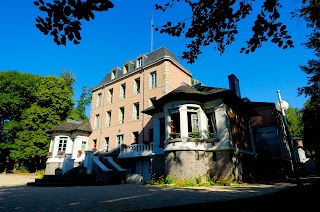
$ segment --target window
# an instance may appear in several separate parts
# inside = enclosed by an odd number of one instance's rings
[[[102,97],[102,93],[99,93],[97,96],[96,108],[97,108],[101,107]]]
[[[109,145],[109,137],[106,137],[104,138],[105,142],[105,151],[108,151]]]
[[[99,129],[100,125],[100,116],[98,113],[95,117],[94,128],[95,130]]]
[[[108,90],[108,103],[112,103],[113,99],[113,88],[112,88]]]
[[[168,133],[173,133],[174,135],[174,137],[180,137],[180,116],[179,109],[177,108],[173,108],[175,109],[170,109],[169,111],[170,117],[171,119],[169,124],[170,126],[170,132]]]
[[[150,73],[149,82],[149,88],[152,89],[156,88],[157,86],[157,75],[155,70],[154,72],[152,72]]]
[[[118,123],[120,124],[124,123],[124,118],[125,108],[124,107],[120,107],[119,110],[119,116]]]
[[[217,130],[216,121],[215,112],[214,108],[210,108],[212,109],[208,109],[205,111],[207,118],[208,136],[207,134],[208,139],[217,139]]]
[[[138,120],[139,118],[140,113],[139,112],[140,109],[139,102],[135,103],[133,105],[133,120]]]
[[[139,132],[135,131],[137,132],[133,132],[132,135],[132,143],[137,144],[139,140]]]
[[[86,141],[82,141],[81,148],[82,152],[85,152],[86,150],[86,146],[87,142]]]
[[[134,92],[132,93],[136,94],[140,93],[140,78],[138,78],[134,80]]]
[[[137,59],[136,62],[136,68],[138,68],[142,66],[142,57],[141,57]]]
[[[190,136],[192,137],[194,133],[199,132],[199,109],[197,108],[188,107],[187,110],[188,125],[188,129],[189,135]]]
[[[127,73],[129,68],[128,64],[125,64],[123,67],[123,72],[121,73],[126,74]]]
[[[106,112],[106,122],[105,126],[108,127],[112,126],[111,125],[111,111],[112,110]]]
[[[126,96],[126,84],[125,83],[121,85],[120,90],[120,99],[124,99]]]
[[[97,148],[97,140],[95,138],[93,141],[93,150],[96,150]]]
[[[121,135],[117,135],[117,145],[119,146],[124,143],[124,135],[123,134]]]
[[[60,137],[59,140],[58,152],[64,152],[65,154],[67,143],[67,139],[69,138],[65,137]]]
[[[153,97],[149,99],[149,107],[154,106],[155,100],[156,102],[156,97]]]
[[[116,70],[113,70],[111,74],[111,79],[115,79],[116,75]]]

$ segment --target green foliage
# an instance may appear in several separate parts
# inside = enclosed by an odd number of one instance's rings
[[[312,150],[316,152],[317,157],[320,157],[320,143],[319,138],[320,126],[319,122],[320,118],[320,100],[318,101],[314,101],[310,99],[309,99],[304,106],[302,120],[304,124],[304,136],[303,134],[305,148]]]
[[[286,24],[281,21],[282,11],[281,9],[286,0],[242,1],[244,0],[222,1],[204,1],[200,0],[190,1],[168,0],[155,5],[155,9],[159,11],[165,12],[176,6],[180,8],[185,8],[180,4],[185,4],[188,9],[183,13],[187,16],[174,24],[171,20],[167,20],[165,24],[160,27],[155,27],[155,30],[173,36],[185,36],[187,50],[183,52],[182,59],[187,60],[187,63],[194,63],[198,57],[202,52],[202,47],[206,47],[211,45],[222,54],[227,46],[232,44],[236,40],[236,36],[240,31],[239,25],[241,21],[250,20],[250,15],[256,15],[255,19],[247,24],[248,28],[242,29],[245,31],[252,30],[252,36],[246,40],[245,47],[240,48],[240,52],[248,53],[253,52],[267,42],[273,43],[279,47],[285,49],[294,47],[292,39],[287,29]],[[79,44],[81,39],[81,22],[93,20],[95,12],[105,12],[114,7],[113,1],[107,0],[57,1],[36,0],[34,3],[39,9],[44,17],[38,16],[36,19],[36,26],[42,33],[53,37],[54,42],[58,45],[66,45],[68,40],[75,44]],[[319,19],[319,3],[316,1],[307,1],[303,0],[296,4],[292,8],[292,17],[303,17],[307,22],[308,27],[320,26]],[[282,19],[288,23],[289,19]]]
[[[302,110],[301,110],[297,108],[288,108],[288,111],[287,109],[286,114],[288,121],[290,131],[290,135],[293,136],[299,137],[303,137],[303,131],[302,114]]]
[[[0,161],[3,161],[3,158],[10,156],[10,160],[17,161],[24,164],[27,170],[32,171],[39,169],[45,165],[50,139],[50,135],[46,132],[66,120],[72,113],[75,101],[72,98],[74,94],[72,89],[74,78],[70,72],[62,72],[61,77],[51,76],[41,77],[37,75],[19,73],[15,71],[0,72],[0,151]],[[81,109],[77,111],[78,120],[85,117],[84,110],[86,104],[90,103],[91,99],[90,93],[83,93],[83,99],[79,99]]]
[[[80,98],[78,101],[77,107],[72,110],[68,117],[68,119],[77,120],[85,120],[89,118],[85,115],[86,106],[87,106],[91,103],[92,95],[91,88],[87,86],[84,86],[82,89],[82,94],[81,92]]]
[[[232,186],[239,185],[239,183],[231,182],[227,180],[216,180],[209,178],[206,180],[202,179],[204,178],[200,176],[195,178],[181,179],[175,179],[172,177],[168,176],[164,177],[163,175],[156,179],[152,179],[152,180],[147,182],[147,184],[153,185],[164,186],[169,186],[167,185],[178,187],[193,187],[198,186],[196,187],[203,186]]]
[[[29,172],[27,167],[22,164],[19,168],[19,171],[22,173],[28,173]]]

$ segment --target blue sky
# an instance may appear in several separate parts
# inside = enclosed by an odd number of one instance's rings
[[[162,1],[140,0],[114,0],[115,8],[103,13],[96,13],[95,21],[83,22],[82,29],[82,41],[78,46],[70,43],[66,46],[57,46],[51,37],[43,35],[35,26],[35,18],[42,15],[38,9],[33,4],[33,0],[12,0],[0,2],[0,25],[1,29],[0,38],[0,71],[15,70],[25,73],[37,74],[42,76],[53,75],[59,76],[61,71],[71,71],[76,78],[74,99],[78,99],[83,86],[95,87],[113,67],[123,65],[126,60],[131,60],[141,53],[147,53],[160,47],[165,46],[178,57],[186,50],[185,46],[186,42],[184,38],[171,37],[157,32],[153,32],[153,45],[151,45],[151,13],[154,3]],[[244,41],[250,37],[251,26],[252,22],[245,22],[240,25],[240,33],[237,37],[237,42],[227,47],[225,52],[222,56],[210,46],[202,49],[202,53],[194,64],[189,64],[180,59],[180,63],[193,73],[193,77],[199,80],[206,85],[215,87],[228,88],[228,75],[235,74],[240,82],[241,97],[247,97],[252,101],[278,102],[277,90],[281,91],[282,99],[288,101],[291,107],[302,108],[307,98],[297,95],[297,88],[307,85],[307,75],[298,67],[307,63],[313,56],[312,52],[299,44],[306,41],[307,30],[302,20],[289,20],[289,15],[282,17],[287,20],[289,33],[294,37],[295,49],[283,50],[270,43],[265,43],[263,47],[248,55],[239,53],[240,48],[246,45]],[[170,20],[182,20],[189,15],[181,3],[179,7],[165,14],[154,10],[154,25],[159,26]],[[285,5],[284,11],[287,12],[296,5]],[[86,115],[89,115],[89,108]]]

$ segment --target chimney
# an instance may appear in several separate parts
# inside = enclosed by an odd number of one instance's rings
[[[233,74],[232,74],[228,76],[229,82],[229,86],[230,90],[232,90],[237,96],[241,98],[240,90],[239,81],[237,77]]]

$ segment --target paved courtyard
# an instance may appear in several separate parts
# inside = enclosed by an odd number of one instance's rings
[[[261,184],[226,187],[215,186],[211,187],[193,187],[187,188],[165,187],[131,184],[96,186],[70,187],[40,187],[26,186],[26,182],[34,182],[36,176],[32,175],[0,174],[0,211],[11,211],[15,210],[22,211],[118,211],[130,211],[150,209],[158,209],[170,206],[175,206],[210,202],[217,201],[223,201],[258,196],[274,192],[297,185],[293,183],[282,183],[270,185]]]

